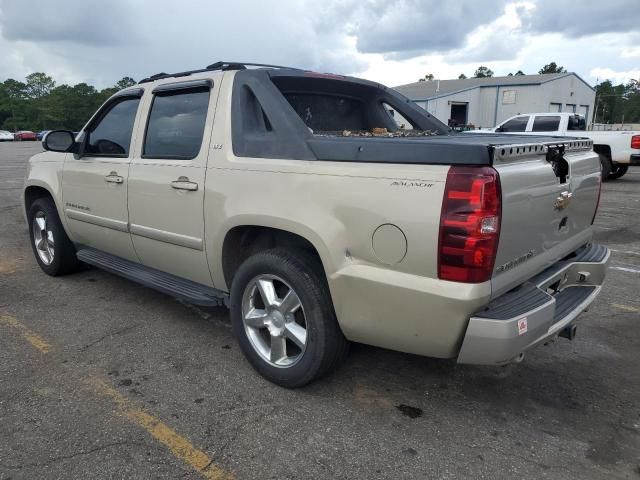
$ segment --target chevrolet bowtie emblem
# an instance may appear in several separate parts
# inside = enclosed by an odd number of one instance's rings
[[[567,191],[563,191],[556,199],[554,206],[555,209],[560,210],[561,210],[565,208],[570,204],[571,200],[573,194],[571,192]]]

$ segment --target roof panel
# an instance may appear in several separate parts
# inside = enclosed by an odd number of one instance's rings
[[[413,100],[422,100],[446,94],[468,89],[480,87],[493,87],[507,85],[537,85],[569,75],[576,75],[573,73],[561,73],[557,74],[545,74],[476,78],[461,79],[449,80],[440,80],[424,81],[393,87],[397,91]]]

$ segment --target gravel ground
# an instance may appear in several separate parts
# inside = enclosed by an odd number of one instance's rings
[[[582,318],[575,341],[561,340],[531,352],[522,364],[498,368],[472,367],[355,344],[345,365],[333,375],[296,392],[278,388],[259,377],[243,358],[231,334],[226,309],[199,309],[94,268],[59,279],[42,274],[33,257],[19,199],[27,158],[41,149],[39,143],[0,143],[0,479],[71,478],[257,478],[547,478],[570,479],[613,478],[640,479],[640,168],[633,169],[622,179],[605,184],[596,229],[596,240],[613,248],[612,267],[601,297]]]

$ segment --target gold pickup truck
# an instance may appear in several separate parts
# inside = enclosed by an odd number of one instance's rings
[[[29,159],[23,198],[35,259],[48,275],[66,275],[85,262],[198,305],[228,305],[234,332],[247,359],[266,378],[285,387],[299,387],[334,369],[346,355],[350,341],[472,364],[498,365],[521,360],[528,348],[559,336],[574,338],[576,317],[589,306],[601,290],[609,257],[608,248],[590,243],[600,194],[600,163],[590,140],[493,134],[457,134],[392,89],[366,80],[283,67],[218,62],[198,71],[154,75],[114,95],[100,108],[76,137],[69,131],[51,131],[42,142],[46,151]]]

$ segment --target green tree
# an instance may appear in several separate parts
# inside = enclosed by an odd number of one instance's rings
[[[463,73],[461,73],[458,77],[458,79],[467,79],[467,76]]]
[[[26,113],[26,100],[27,96],[25,83],[9,78],[2,84],[7,96],[8,109],[10,113],[10,117],[6,118],[3,124],[4,128],[10,129],[14,131],[23,128],[26,121],[25,115]]]
[[[474,74],[475,79],[476,78],[484,78],[493,77],[494,73],[492,70],[485,66],[479,66],[476,70]]]
[[[551,63],[545,65],[538,73],[541,74],[566,73],[567,71],[562,66],[558,66],[555,62],[549,62]]]
[[[55,86],[55,81],[49,76],[41,72],[37,72],[31,74],[26,77],[25,91],[27,96],[30,98],[40,98],[48,95]]]
[[[55,82],[51,77],[44,73],[40,72],[30,74],[26,78],[26,95],[30,100],[27,105],[28,115],[27,114],[29,127],[36,130],[46,129],[52,116],[51,105],[49,95],[55,86]]]
[[[636,123],[640,122],[640,81],[632,78],[625,86],[625,97],[624,120],[626,122],[631,122]]]
[[[115,84],[115,88],[117,88],[117,90],[121,90],[125,88],[130,87],[136,84],[137,83],[133,78],[126,76],[125,76]]]
[[[624,116],[625,90],[625,86],[621,84],[616,86],[610,80],[606,80],[595,86],[596,94],[596,99],[595,114],[596,122],[601,123],[621,123]],[[626,121],[630,121],[628,118]]]
[[[521,76],[525,75],[524,71],[523,73],[522,70],[518,70],[515,74],[515,76]]]

